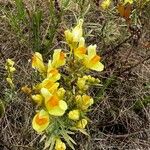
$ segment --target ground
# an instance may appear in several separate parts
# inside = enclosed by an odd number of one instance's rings
[[[43,143],[39,143],[41,136],[36,133],[32,128],[31,123],[35,110],[35,106],[31,99],[21,91],[21,87],[25,85],[33,86],[31,85],[37,80],[33,78],[33,74],[31,66],[31,58],[34,50],[39,48],[40,51],[45,50],[45,57],[46,59],[53,49],[64,45],[64,38],[63,33],[65,29],[71,27],[75,22],[75,18],[83,15],[84,17],[84,26],[87,43],[97,44],[98,48],[98,52],[101,56],[102,60],[105,65],[105,70],[99,73],[91,72],[91,74],[101,80],[102,86],[100,87],[93,87],[90,91],[91,95],[95,98],[95,103],[91,108],[88,114],[90,121],[87,130],[90,136],[88,137],[78,132],[74,137],[77,142],[76,150],[119,150],[123,149],[146,150],[150,149],[150,104],[150,24],[149,20],[150,16],[148,12],[150,5],[149,3],[145,6],[140,15],[140,27],[137,28],[140,30],[139,38],[136,42],[133,36],[139,33],[129,31],[129,29],[124,18],[120,17],[117,12],[113,9],[108,12],[104,11],[97,7],[93,1],[90,1],[90,8],[88,8],[88,1],[83,8],[73,2],[67,7],[59,23],[54,27],[51,21],[48,17],[49,13],[48,1],[45,0],[41,1],[40,0],[36,1],[36,7],[43,12],[39,34],[40,38],[40,48],[36,45],[35,35],[30,28],[31,26],[23,22],[16,27],[12,22],[11,18],[16,12],[16,7],[13,1],[5,0],[0,0],[1,13],[1,38],[0,43],[1,47],[0,60],[0,77],[1,81],[0,86],[0,99],[6,104],[5,113],[0,120],[0,150],[41,150],[43,146]],[[4,66],[6,58],[11,58],[15,61],[16,71],[14,79],[16,87],[16,92],[13,94],[5,80],[7,74]],[[33,10],[32,5],[35,5],[29,1],[25,0],[24,1],[27,11]],[[47,31],[48,27],[54,28],[58,28],[50,36]],[[59,13],[59,7],[57,9],[55,13]],[[86,12],[85,16],[80,12]],[[17,31],[19,27],[22,31]],[[27,18],[29,21],[30,17]]]

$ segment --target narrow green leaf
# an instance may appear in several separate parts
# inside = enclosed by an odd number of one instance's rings
[[[74,150],[75,150],[75,149],[72,143],[76,144],[74,140],[65,132],[67,131],[62,131],[61,133],[64,139],[70,147]]]
[[[5,109],[4,105],[1,99],[0,102],[0,118],[4,115]]]

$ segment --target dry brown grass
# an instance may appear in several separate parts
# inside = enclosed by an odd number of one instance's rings
[[[110,19],[108,15],[104,15],[104,13],[94,9],[91,9],[88,13],[85,19],[85,28],[87,34],[91,29],[94,36],[88,37],[87,40],[90,43],[94,42],[100,49],[104,49],[102,53],[103,59],[105,62],[105,71],[101,74],[93,74],[96,76],[101,78],[103,83],[105,83],[105,79],[113,74],[117,75],[114,81],[109,85],[105,91],[105,95],[93,106],[89,115],[91,122],[87,129],[90,134],[90,137],[85,137],[84,135],[78,134],[74,137],[78,144],[76,148],[78,150],[124,150],[128,149],[141,150],[148,150],[150,147],[150,106],[142,106],[141,109],[135,109],[135,105],[138,100],[142,100],[146,96],[150,96],[150,87],[146,88],[146,84],[150,84],[150,60],[145,61],[121,74],[119,72],[137,63],[150,56],[150,49],[146,48],[145,44],[150,41],[150,29],[149,31],[150,24],[145,16],[144,25],[139,43],[137,47],[131,45],[131,39],[121,44],[120,46],[116,47],[116,45],[125,39],[129,34],[126,29],[119,26],[122,20],[118,19],[118,15]],[[0,77],[1,81],[0,86],[0,98],[5,101],[9,101],[9,103],[6,107],[4,116],[0,120],[0,150],[41,150],[43,145],[39,143],[40,135],[38,135],[32,130],[31,123],[35,107],[29,98],[20,91],[21,87],[26,84],[32,87],[33,75],[29,59],[31,58],[32,52],[31,46],[24,42],[20,42],[15,33],[11,29],[3,10],[8,9],[10,11],[14,11],[14,6],[6,0],[0,2],[2,8],[1,12],[2,14],[0,26],[1,26],[1,37],[0,46],[5,58],[11,58],[15,59],[17,71],[15,75],[15,79],[17,94],[11,95],[8,89],[8,85],[6,84],[5,77],[4,60],[0,57]],[[101,34],[101,30],[106,20],[112,20],[113,27],[111,31],[105,31],[110,32],[116,38],[106,39],[105,43]],[[73,15],[69,10],[61,23],[67,26],[66,22],[72,25]],[[46,19],[44,21],[41,30],[42,36],[44,36],[45,30],[48,24],[46,10],[44,15]],[[60,36],[59,32],[56,38],[54,47],[62,44],[62,38],[56,39]],[[44,11],[46,8],[46,1],[40,1],[40,6]],[[100,89],[94,89],[90,92],[98,99],[97,95]],[[105,55],[106,51],[109,51],[113,48],[115,52],[110,52],[109,55]],[[128,55],[131,48],[132,50],[129,56]],[[96,22],[95,26],[91,25]],[[57,30],[60,31],[61,27]],[[26,1],[28,7],[30,7]]]

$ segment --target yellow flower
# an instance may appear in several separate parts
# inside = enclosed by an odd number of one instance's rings
[[[54,81],[56,80],[52,81],[54,80],[51,80],[51,78],[47,78],[43,80],[42,83],[38,84],[35,89],[40,90],[43,88],[44,88],[48,89],[50,93],[54,93],[57,89],[59,85],[60,84]]]
[[[81,120],[77,122],[76,127],[82,129],[84,129],[86,127],[87,123],[88,123],[86,119],[81,119]]]
[[[55,150],[65,150],[66,148],[65,142],[64,144],[60,139],[57,139],[55,145]]]
[[[9,68],[11,73],[12,73],[17,70],[13,67],[11,67]]]
[[[42,95],[38,94],[34,95],[31,96],[31,97],[34,101],[36,103],[40,106],[42,104],[43,100],[44,100]]]
[[[106,9],[108,9],[109,5],[110,7],[111,1],[112,0],[105,0],[101,3],[101,7],[105,10]]]
[[[7,62],[9,66],[13,66],[14,65],[14,61],[10,59],[7,59],[6,62]]]
[[[78,110],[73,110],[69,112],[68,117],[69,119],[74,120],[74,121],[79,120],[80,114],[79,110],[77,109]]]
[[[89,86],[87,85],[90,84],[95,83],[95,84],[100,82],[100,80],[90,76],[91,75],[86,76],[88,75],[84,75],[82,78],[78,77],[77,84],[76,84],[79,89],[82,90],[87,90]]]
[[[77,26],[72,30],[73,38],[73,42],[79,42],[79,41],[83,34],[83,30],[82,27],[83,23],[83,19],[80,19],[78,22]]]
[[[66,40],[69,45],[73,43],[73,35],[71,31],[69,30],[67,30],[64,32]]]
[[[5,68],[8,72],[13,73],[15,71],[17,70],[13,67],[14,65],[14,61],[10,59],[7,59],[6,62]]]
[[[76,98],[76,102],[79,107],[83,110],[85,110],[94,103],[93,98],[89,97],[91,96],[86,95],[82,95],[82,98],[81,95],[77,95]]]
[[[43,110],[41,110],[35,115],[33,119],[32,124],[33,129],[37,131],[37,132],[41,132],[45,130],[48,126],[50,122],[49,115],[46,111],[42,109]]]
[[[71,45],[75,43],[78,43],[83,34],[83,30],[82,27],[83,23],[83,19],[81,19],[77,22],[79,23],[73,28],[72,33],[70,30],[66,30],[65,33],[65,37],[68,44]]]
[[[82,77],[88,81],[88,82],[95,83],[99,83],[101,81],[97,78],[95,78],[89,75],[88,76],[86,75]]]
[[[66,92],[64,88],[59,88],[57,92],[58,97],[61,99],[63,99],[65,92]]]
[[[74,55],[79,58],[82,59],[83,57],[86,53],[85,40],[82,36],[79,41],[79,46],[78,47],[74,49]]]
[[[48,63],[47,74],[47,78],[51,78],[50,79],[55,81],[59,80],[61,75],[60,74],[56,68],[52,67],[52,64],[50,59]]]
[[[122,4],[126,5],[127,3],[131,4],[135,1],[133,0],[124,0],[124,3]]]
[[[41,91],[42,94],[45,99],[45,106],[47,109],[49,113],[50,114],[56,116],[62,116],[65,112],[67,108],[67,105],[65,101],[59,99],[58,94],[57,96],[57,92],[52,95],[49,91],[48,89],[44,88],[42,88]]]
[[[12,79],[8,77],[7,79],[6,77],[6,80],[9,84],[11,87],[15,87],[14,86]]]
[[[25,87],[24,85],[21,89],[24,93],[29,95],[32,91],[27,85]]]
[[[32,58],[32,67],[36,69],[41,73],[47,72],[46,71],[46,66],[44,64],[42,56],[39,52],[35,52],[35,53]]]
[[[88,85],[86,85],[86,79],[85,78],[81,78],[79,77],[77,81],[77,87],[81,90],[87,90],[88,89]]]
[[[104,69],[104,66],[100,61],[101,58],[96,54],[96,45],[90,45],[88,48],[88,55],[85,55],[84,57],[83,64],[88,68],[92,70],[101,71]]]
[[[57,68],[64,65],[66,63],[65,54],[60,50],[62,49],[56,49],[55,51],[54,49],[53,59],[52,64],[51,64],[53,68]]]
[[[94,103],[93,98],[91,98],[91,97],[87,95],[83,95],[82,98],[82,109],[86,109]]]

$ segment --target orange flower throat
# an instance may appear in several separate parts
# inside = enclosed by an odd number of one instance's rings
[[[48,118],[40,118],[39,114],[38,113],[35,119],[35,122],[39,125],[43,125],[47,123],[48,122]]]

